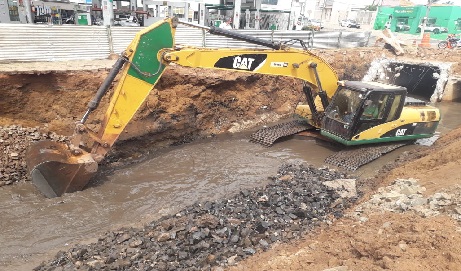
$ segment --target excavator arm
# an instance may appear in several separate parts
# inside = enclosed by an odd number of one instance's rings
[[[162,59],[167,63],[175,63],[182,66],[231,70],[253,73],[294,77],[304,80],[313,88],[315,92],[319,92],[322,87],[330,100],[337,88],[337,76],[334,70],[321,58],[307,51],[294,49],[278,50],[273,50],[209,49],[186,47],[178,50],[170,49],[164,49],[160,51]],[[319,74],[322,83],[317,82],[315,71]],[[315,64],[316,68],[312,68]]]
[[[283,45],[221,29],[191,25],[195,27],[206,28],[211,33],[243,40],[273,49],[212,49],[175,46],[175,30],[179,22],[174,18],[167,18],[139,32],[128,47],[122,54],[88,106],[88,110],[76,126],[75,133],[70,144],[65,144],[47,141],[39,142],[29,148],[26,161],[33,181],[42,193],[49,197],[60,196],[64,193],[81,190],[97,172],[97,163],[102,160],[153,89],[164,71],[172,62],[182,66],[230,70],[253,73],[294,77],[303,80],[310,90],[319,94],[324,107],[336,91],[338,78],[334,70],[320,57],[306,50],[293,49]],[[92,111],[96,109],[118,74],[120,74],[119,82],[116,86],[101,126],[97,133],[87,128],[85,123]],[[83,135],[89,135],[93,142],[90,153],[84,151],[80,143]]]

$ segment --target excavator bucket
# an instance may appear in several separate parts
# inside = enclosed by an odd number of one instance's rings
[[[65,193],[69,193],[82,190],[87,184],[92,177],[96,174],[98,166],[97,162],[92,158],[91,154],[83,151],[78,154],[73,154],[66,144],[50,141],[39,141],[30,146],[26,154],[26,163],[32,180],[36,187],[48,198],[58,197]]]

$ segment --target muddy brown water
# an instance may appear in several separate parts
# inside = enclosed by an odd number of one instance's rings
[[[324,159],[335,151],[337,147],[309,138],[296,136],[288,140],[280,142],[269,148],[248,142],[249,133],[220,136],[166,149],[158,153],[150,154],[148,159],[140,163],[121,168],[106,176],[97,184],[77,193],[67,194],[61,198],[45,199],[30,182],[0,188],[0,270],[27,270],[49,258],[57,251],[66,249],[75,242],[91,242],[104,232],[126,226],[138,227],[164,215],[174,213],[189,204],[199,201],[211,200],[235,193],[239,190],[263,185],[267,181],[267,177],[275,175],[280,165],[285,162],[307,162],[319,167],[324,165]],[[443,133],[461,125],[461,103],[445,103],[438,106],[442,109],[443,118],[438,130]],[[401,153],[413,147],[407,145],[361,168],[353,174],[360,176],[372,175],[384,164],[393,160]]]

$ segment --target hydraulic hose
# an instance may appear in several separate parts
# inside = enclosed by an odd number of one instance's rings
[[[222,36],[248,42],[254,44],[263,46],[277,50],[285,49],[283,44],[266,40],[239,33],[238,32],[224,29],[213,26],[209,27],[195,24],[181,21],[175,19],[175,23],[180,24],[187,25],[187,26],[206,30],[211,34]]]
[[[263,39],[258,38],[243,34],[237,32],[211,26],[209,29],[209,33],[212,34],[223,36],[248,42],[254,44],[263,46],[271,48],[277,50],[281,50],[283,46],[279,43],[270,41]]]
[[[108,75],[104,81],[99,88],[95,95],[92,99],[88,104],[87,106],[87,110],[81,120],[80,123],[84,124],[86,121],[90,113],[98,107],[100,102],[102,98],[110,87],[111,84],[119,72],[120,70],[127,61],[126,57],[121,56],[116,62]]]

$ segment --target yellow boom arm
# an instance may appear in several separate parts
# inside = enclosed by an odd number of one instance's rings
[[[271,75],[278,75],[298,78],[306,82],[316,92],[323,90],[330,100],[337,88],[338,77],[335,71],[325,60],[309,51],[291,48],[262,50],[254,49],[212,49],[193,47],[174,47],[174,35],[176,23],[173,19],[165,19],[138,34],[125,52],[129,58],[130,64],[123,67],[121,79],[113,96],[103,124],[97,137],[101,140],[94,145],[92,153],[104,156],[116,140],[155,85],[162,72],[171,62],[188,67],[210,68]]]
[[[158,53],[167,64],[173,62],[182,66],[231,70],[253,73],[294,77],[306,81],[317,93],[319,90],[319,85],[316,79],[314,69],[310,66],[315,63],[321,82],[321,86],[330,99],[336,90],[338,78],[335,72],[328,63],[318,56],[306,51],[296,49],[274,50],[223,49],[211,49],[188,47],[177,50],[168,49],[164,49]]]

